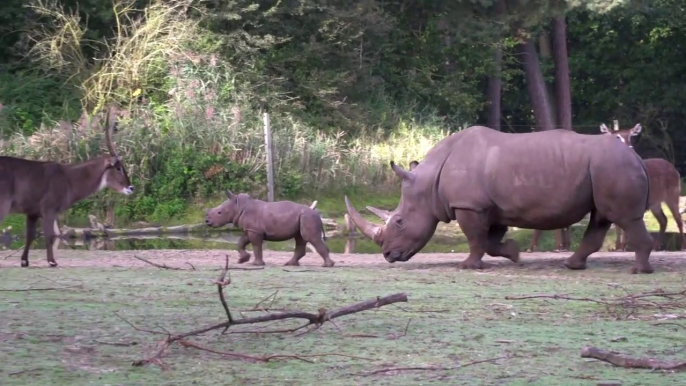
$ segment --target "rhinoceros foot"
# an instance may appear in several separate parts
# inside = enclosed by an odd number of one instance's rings
[[[586,265],[585,261],[583,261],[573,256],[565,260],[564,265],[566,268],[574,270],[582,270],[586,269]]]
[[[505,242],[506,253],[505,257],[512,261],[514,263],[518,263],[520,260],[520,252],[518,244],[512,239],[507,239]]]
[[[650,274],[654,272],[654,270],[649,264],[641,265],[642,264],[638,264],[634,266],[628,271],[632,274]]]
[[[265,266],[265,262],[262,260],[254,260],[251,264],[251,265],[256,266]]]
[[[335,264],[335,262],[329,259],[330,260],[325,261],[323,265],[322,266],[324,267],[328,267],[329,268],[334,266]]]
[[[482,260],[476,258],[468,257],[468,258],[458,264],[458,268],[463,269],[482,269],[484,268],[484,264]]]
[[[300,266],[299,261],[297,260],[292,259],[288,261],[283,265],[286,266]]]
[[[250,260],[251,255],[248,253],[245,254],[240,256],[238,263],[241,264],[246,262]]]

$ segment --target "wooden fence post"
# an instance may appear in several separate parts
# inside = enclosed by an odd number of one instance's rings
[[[271,127],[270,126],[269,114],[265,112],[263,115],[264,124],[265,140],[265,149],[267,160],[267,175],[268,201],[273,203],[274,199],[274,175],[272,147]]]
[[[613,130],[618,132],[619,128],[618,120],[613,120]]]

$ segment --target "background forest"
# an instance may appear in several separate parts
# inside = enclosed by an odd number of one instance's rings
[[[398,182],[387,167],[390,159],[406,166],[411,159],[420,159],[443,136],[476,123],[511,133],[560,128],[597,134],[599,125],[617,120],[623,129],[640,122],[644,128],[636,148],[642,157],[660,156],[674,162],[683,175],[686,153],[679,150],[686,141],[686,3],[680,0],[588,0],[356,1],[274,0],[268,1],[198,0],[5,0],[0,3],[0,127],[3,153],[38,159],[77,161],[93,156],[105,148],[98,114],[105,105],[117,104],[120,124],[115,139],[137,190],[130,198],[106,191],[73,207],[70,216],[106,213],[109,221],[173,221],[219,197],[226,188],[266,197],[262,111],[270,112],[274,141],[277,198],[300,199],[340,196],[343,191],[372,196],[396,195]]]

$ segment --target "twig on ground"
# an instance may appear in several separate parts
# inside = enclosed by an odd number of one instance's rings
[[[161,360],[162,355],[169,346],[175,342],[185,342],[186,346],[197,348],[197,344],[188,342],[186,338],[199,335],[217,329],[223,329],[223,334],[231,326],[262,323],[272,321],[291,319],[304,319],[308,322],[299,327],[291,329],[264,331],[249,331],[256,333],[294,332],[307,327],[312,326],[306,333],[317,329],[327,321],[333,324],[332,320],[339,317],[380,307],[398,302],[407,302],[407,294],[399,293],[365,301],[351,305],[337,308],[329,311],[323,308],[319,309],[317,314],[297,310],[261,315],[254,317],[236,319],[232,318],[223,294],[223,287],[230,283],[230,279],[224,278],[228,270],[228,254],[225,266],[216,282],[220,299],[227,315],[227,321],[200,329],[180,334],[163,333],[159,331],[146,330],[138,327],[115,313],[114,314],[136,330],[156,334],[167,335],[167,338],[158,345],[157,353],[151,357],[133,362],[133,366],[141,366],[149,364],[157,364],[164,369],[168,366]],[[247,360],[254,360],[258,358],[263,361],[279,358],[288,359],[299,359],[292,355],[275,355],[264,357],[258,357],[230,352],[231,356]],[[229,353],[217,352],[223,355],[229,355]],[[246,331],[238,331],[235,333],[246,333]],[[335,354],[340,356],[343,354]]]
[[[311,269],[294,270],[282,269],[284,272],[295,273],[311,272],[322,273],[329,273],[333,271],[329,270],[309,270]]]
[[[99,344],[117,346],[128,347],[138,345],[138,342],[110,342],[95,340],[92,341]]]
[[[651,325],[655,326],[670,325],[681,327],[680,328],[686,329],[686,327],[685,325],[673,322],[658,322]]]
[[[167,266],[166,264],[159,264],[155,263],[143,258],[136,255],[133,255],[133,257],[148,264],[158,268],[160,269],[175,270],[181,270],[179,271],[189,270],[184,268]]]
[[[498,357],[492,358],[470,362],[457,366],[450,367],[434,366],[428,366],[406,367],[394,367],[383,369],[381,369],[365,373],[364,375],[373,375],[381,373],[400,371],[428,370],[433,371],[443,371],[454,370],[463,368],[478,364],[495,362],[495,361],[506,358],[506,356],[502,356]]]
[[[26,246],[24,245],[22,245],[22,246],[12,251],[8,255],[3,258],[5,260],[9,259],[9,258],[14,256]]]
[[[0,289],[0,292],[21,292],[42,291],[63,290],[67,289],[78,288],[82,288],[84,284],[78,284],[78,285],[59,287],[54,287],[34,288],[12,289]]]
[[[629,357],[624,355],[594,347],[586,346],[581,351],[581,358],[591,358],[603,361],[618,367],[629,368],[639,368],[655,370],[680,371],[686,370],[686,361],[666,361],[653,358],[637,358]]]

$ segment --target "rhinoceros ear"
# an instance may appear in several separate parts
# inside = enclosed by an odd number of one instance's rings
[[[610,131],[607,126],[604,123],[600,125],[600,132],[606,134],[610,134]]]
[[[642,129],[642,127],[640,123],[638,123],[634,126],[635,127],[631,129],[630,134],[632,136],[634,136],[639,135]]]
[[[391,160],[390,165],[392,169],[396,174],[397,175],[403,179],[411,181],[414,181],[415,176],[411,172],[404,169],[394,163],[395,162]]]
[[[414,160],[410,163],[410,167],[409,170],[412,171],[418,166],[419,162],[415,160]]]

